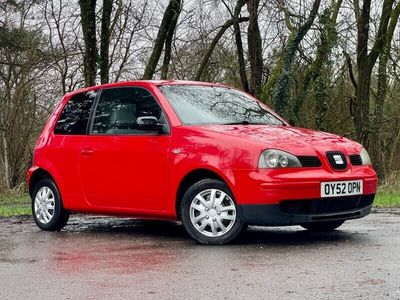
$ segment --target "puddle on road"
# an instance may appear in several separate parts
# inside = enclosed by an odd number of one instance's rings
[[[174,261],[174,255],[167,249],[157,249],[157,245],[146,245],[134,246],[126,244],[136,243],[133,241],[120,241],[116,244],[110,245],[110,241],[93,241],[84,238],[84,241],[89,243],[91,247],[81,247],[81,244],[77,245],[74,243],[68,245],[62,244],[56,245],[56,248],[63,250],[56,250],[52,255],[51,263],[56,271],[64,274],[68,274],[94,272],[97,270],[106,270],[113,273],[122,274],[129,274],[133,273],[167,269],[168,265]]]
[[[123,219],[96,218],[84,220],[86,222],[72,222],[66,229],[64,236],[57,237],[52,241],[51,258],[52,269],[63,274],[71,274],[84,272],[95,272],[101,270],[118,274],[129,274],[133,273],[160,270],[166,270],[178,255],[181,247],[173,244],[181,244],[189,241],[185,236],[181,226],[172,223],[152,222],[145,222]]]

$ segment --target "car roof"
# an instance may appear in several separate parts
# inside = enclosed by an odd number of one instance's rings
[[[171,80],[135,80],[131,81],[124,81],[105,84],[99,85],[78,89],[74,91],[67,93],[66,96],[71,96],[78,93],[94,90],[117,87],[128,86],[140,83],[144,85],[149,84],[157,86],[168,85],[193,85],[210,86],[214,86],[225,87],[230,88],[230,87],[219,83],[215,83],[196,81]]]

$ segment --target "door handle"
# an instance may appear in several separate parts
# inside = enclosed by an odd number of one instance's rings
[[[88,156],[92,155],[94,152],[95,151],[91,148],[86,148],[81,150],[81,155]]]

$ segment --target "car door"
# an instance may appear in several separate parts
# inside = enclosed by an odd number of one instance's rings
[[[169,127],[161,107],[149,91],[140,87],[120,87],[102,90],[92,117],[92,122],[89,135],[81,145],[80,172],[80,177],[86,200],[92,206],[111,209],[124,208],[145,211],[162,211],[166,209],[168,196],[168,157],[170,140]],[[164,123],[163,129],[159,131],[142,129],[139,125],[137,119],[144,116],[151,116]]]

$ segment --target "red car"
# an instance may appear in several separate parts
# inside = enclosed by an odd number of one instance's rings
[[[133,81],[91,87],[66,94],[55,109],[37,142],[32,166],[28,171],[27,180],[32,201],[32,212],[37,225],[44,230],[60,230],[67,222],[71,212],[114,215],[153,219],[180,220],[190,236],[202,244],[223,244],[233,241],[249,225],[300,225],[309,230],[327,231],[337,228],[346,220],[365,217],[370,211],[377,188],[377,179],[367,152],[360,144],[340,136],[291,126],[265,105],[249,95],[235,89],[218,84],[172,81]]]

